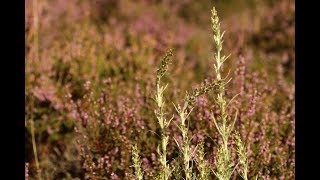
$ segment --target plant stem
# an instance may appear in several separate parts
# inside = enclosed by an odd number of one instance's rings
[[[34,154],[36,167],[38,175],[38,179],[40,180],[42,179],[41,176],[41,172],[38,158],[37,151],[36,143],[35,139],[35,135],[34,122],[32,117],[30,121],[31,125],[31,132],[32,140],[33,152]]]
[[[165,74],[168,68],[169,61],[173,54],[172,53],[173,49],[170,49],[162,59],[161,64],[157,71],[157,87],[156,91],[155,100],[157,105],[157,109],[155,112],[157,119],[161,129],[161,152],[158,146],[158,153],[160,157],[160,162],[162,166],[162,168],[160,172],[160,178],[164,180],[168,180],[169,179],[170,171],[169,165],[167,163],[167,157],[166,159],[167,152],[166,150],[169,138],[166,133],[166,130],[170,123],[171,119],[168,121],[165,119],[163,109],[164,111],[164,99],[163,94],[167,86],[161,86],[161,80],[162,78]]]
[[[133,147],[132,145],[132,159],[135,172],[135,176],[137,180],[143,180],[143,172],[141,168],[141,162],[140,157],[138,153],[139,153],[138,150],[137,145],[136,143]]]
[[[224,31],[221,35],[220,28],[220,24],[216,9],[213,6],[211,19],[212,23],[213,34],[213,38],[215,45],[215,56],[214,71],[217,79],[216,82],[217,92],[216,101],[220,110],[219,116],[215,117],[213,113],[213,119],[216,127],[222,139],[222,143],[219,148],[217,156],[218,156],[216,161],[217,171],[215,174],[220,180],[228,180],[230,179],[235,168],[231,160],[231,151],[228,147],[228,143],[229,137],[232,131],[234,123],[232,124],[228,122],[229,117],[226,111],[227,105],[227,101],[224,96],[225,90],[225,85],[230,81],[226,81],[226,78],[221,78],[222,66],[226,59],[227,60],[229,56],[221,56]],[[244,167],[243,178],[247,180],[247,171],[246,156],[244,150],[244,146],[241,140],[239,135],[237,138],[238,153],[240,157],[240,164],[243,164]],[[222,124],[220,126],[216,121],[216,119]]]
[[[212,21],[212,27],[214,34],[213,38],[216,46],[214,70],[215,70],[217,91],[216,101],[220,110],[220,113],[217,118],[221,123],[220,127],[216,121],[215,124],[217,128],[222,138],[222,145],[220,145],[220,150],[217,156],[217,160],[221,162],[216,162],[217,167],[218,171],[216,174],[217,178],[222,180],[226,180],[230,179],[232,172],[231,166],[232,164],[230,155],[230,151],[228,147],[228,143],[229,135],[231,130],[227,123],[228,115],[226,112],[226,105],[227,105],[225,97],[224,99],[225,86],[226,82],[221,76],[221,69],[223,62],[227,59],[225,56],[221,57],[222,46],[223,40],[223,34],[220,33],[220,23],[215,9],[213,6],[211,19]],[[215,122],[215,117],[214,120]]]

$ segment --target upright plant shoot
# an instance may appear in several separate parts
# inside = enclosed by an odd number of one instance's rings
[[[167,86],[162,86],[161,84],[161,80],[162,78],[165,74],[168,68],[169,61],[173,54],[172,53],[172,49],[170,49],[162,59],[161,64],[157,71],[157,80],[156,85],[157,89],[156,90],[155,101],[157,105],[157,110],[155,110],[156,118],[157,116],[158,123],[161,129],[161,151],[159,145],[157,151],[160,157],[160,162],[162,166],[162,167],[159,174],[161,180],[167,180],[169,179],[170,171],[169,165],[167,163],[167,157],[166,159],[167,152],[166,148],[169,140],[169,136],[167,135],[166,130],[170,123],[172,119],[171,118],[168,122],[164,116],[164,107],[165,103],[164,101],[163,94]]]
[[[221,54],[223,43],[223,38],[224,32],[221,33],[220,28],[220,24],[216,9],[214,7],[211,11],[212,15],[211,17],[213,33],[213,38],[215,45],[215,50],[214,57],[215,61],[214,66],[214,72],[216,76],[216,92],[217,94],[215,100],[218,106],[220,112],[216,118],[212,112],[213,120],[218,131],[221,136],[222,140],[222,144],[219,146],[215,162],[217,169],[214,173],[218,179],[223,180],[228,180],[230,179],[235,168],[236,168],[233,163],[231,157],[231,148],[228,147],[228,141],[232,131],[237,115],[236,113],[233,123],[229,122],[231,118],[228,115],[226,111],[227,107],[227,101],[224,95],[225,91],[225,85],[232,79],[226,80],[228,77],[222,78],[222,67],[223,63],[227,60],[229,56],[225,56]],[[242,177],[245,179],[247,177]]]

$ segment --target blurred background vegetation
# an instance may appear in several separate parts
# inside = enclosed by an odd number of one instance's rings
[[[31,121],[33,121],[41,175],[47,179],[129,179],[132,172],[130,157],[130,145],[137,142],[143,158],[143,167],[146,172],[146,179],[151,179],[158,167],[156,148],[160,138],[154,133],[159,131],[153,110],[155,106],[152,99],[155,89],[155,76],[157,67],[166,50],[170,48],[175,48],[173,60],[169,70],[169,75],[165,80],[170,84],[166,93],[169,117],[174,112],[170,102],[181,102],[185,91],[193,88],[204,80],[213,78],[213,46],[210,17],[213,4],[218,11],[225,34],[224,50],[231,55],[224,68],[230,69],[233,80],[228,91],[228,98],[241,91],[241,98],[232,105],[240,110],[240,114],[237,127],[249,148],[250,170],[250,177],[257,175],[263,179],[294,179],[294,86],[295,46],[294,41],[295,9],[293,0],[214,0],[193,1],[189,0],[67,0],[26,0],[25,31],[25,62],[26,66],[25,89],[26,110],[25,119],[25,160],[29,165],[29,179],[37,179],[37,173],[32,145]],[[218,137],[210,118],[210,110],[216,108],[210,94],[199,99],[198,104],[190,119],[191,132],[196,135],[194,143],[205,139],[208,160],[213,161],[215,152],[213,140]],[[176,156],[176,146],[174,142],[169,143],[169,160]],[[173,123],[169,135],[178,137],[179,133]]]

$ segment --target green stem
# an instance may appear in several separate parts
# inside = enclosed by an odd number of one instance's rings
[[[40,180],[42,179],[41,176],[41,172],[38,158],[37,151],[36,143],[35,139],[34,126],[34,122],[32,118],[30,122],[31,124],[31,132],[32,140],[33,152],[34,154],[36,167],[38,175],[38,179]]]

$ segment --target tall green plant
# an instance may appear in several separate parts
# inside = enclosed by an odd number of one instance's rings
[[[167,163],[167,147],[169,139],[169,137],[167,134],[166,130],[170,123],[173,118],[171,118],[168,122],[164,116],[164,109],[165,103],[163,95],[167,85],[163,86],[161,84],[161,80],[167,71],[169,62],[173,54],[172,53],[172,49],[170,49],[162,59],[161,64],[157,71],[156,93],[155,97],[155,101],[157,105],[157,110],[155,110],[156,118],[157,116],[158,123],[161,129],[161,151],[159,145],[157,151],[159,155],[162,167],[159,174],[161,180],[168,180],[169,178],[170,172],[170,168],[168,164]]]
[[[191,139],[188,135],[189,129],[189,122],[187,119],[192,111],[195,99],[213,89],[215,89],[216,96],[215,101],[219,107],[220,113],[216,118],[212,112],[213,122],[222,138],[222,142],[219,146],[215,162],[217,169],[214,173],[219,180],[229,180],[238,164],[234,166],[231,156],[231,148],[228,147],[228,142],[234,126],[235,121],[237,117],[237,112],[232,123],[230,123],[231,118],[227,112],[228,105],[234,97],[227,103],[227,99],[224,95],[226,85],[230,82],[231,78],[227,80],[227,77],[222,78],[222,66],[229,56],[221,55],[224,32],[220,33],[220,24],[217,12],[213,6],[211,18],[213,33],[213,39],[216,46],[214,56],[215,60],[214,67],[214,72],[216,76],[216,80],[213,84],[209,83],[202,83],[200,87],[193,90],[191,94],[187,92],[183,101],[183,106],[173,104],[180,119],[179,124],[176,124],[182,135],[182,142],[180,143],[175,139],[176,142],[180,151],[179,161],[181,166],[180,168],[184,171],[184,175],[183,179],[188,180],[198,177],[198,179],[205,180],[209,179],[210,174],[209,171],[210,168],[205,160],[203,143],[200,143],[197,151],[198,155],[197,167],[199,171],[198,175],[192,172],[192,167],[190,163],[192,160],[193,153],[191,151]],[[172,55],[172,50],[169,50],[166,55],[162,58],[161,64],[157,71],[157,76],[155,100],[157,107],[155,112],[161,131],[161,149],[159,145],[157,150],[162,167],[159,174],[159,178],[166,180],[170,178],[170,168],[167,162],[166,152],[169,139],[166,131],[172,119],[168,120],[164,117],[164,100],[163,95],[167,86],[161,86],[161,80],[167,71],[169,62]],[[239,134],[235,134],[238,155],[240,160],[239,163],[244,167],[241,176],[246,180],[247,180],[248,168],[247,158],[245,152],[245,148],[242,142]],[[143,176],[141,169],[141,164],[140,159],[137,153],[137,146],[134,146],[133,151],[133,156],[136,178],[141,180]],[[178,173],[180,177],[182,173]]]
[[[139,180],[143,180],[143,172],[141,168],[141,164],[142,164],[139,154],[137,146],[137,145],[136,143],[133,147],[132,145],[132,158],[134,170],[136,179]]]
[[[209,167],[205,158],[204,146],[204,142],[202,141],[198,144],[197,149],[197,167],[199,171],[198,179],[201,180],[209,180],[210,174],[210,167]]]
[[[223,180],[229,180],[231,177],[237,165],[235,167],[231,158],[231,148],[228,147],[228,142],[234,126],[235,121],[237,117],[236,113],[234,120],[231,124],[230,122],[231,118],[226,111],[228,105],[231,101],[227,103],[227,99],[224,95],[226,85],[230,82],[231,78],[227,80],[227,77],[222,78],[222,66],[229,56],[222,55],[223,40],[224,32],[221,33],[220,28],[220,24],[216,9],[214,6],[211,11],[212,15],[211,17],[213,33],[213,38],[215,45],[215,50],[214,57],[215,61],[214,66],[214,72],[216,76],[216,92],[217,94],[215,100],[218,106],[220,111],[219,115],[216,118],[213,112],[212,114],[213,120],[218,131],[221,136],[222,140],[222,144],[220,144],[218,149],[217,156],[215,162],[217,169],[214,173],[218,179]],[[240,135],[236,137],[240,139]],[[239,140],[238,143],[242,143]],[[243,178],[246,179],[246,177]]]
[[[191,140],[188,136],[189,127],[189,123],[187,121],[188,116],[189,116],[193,109],[189,110],[188,111],[188,106],[191,106],[194,102],[196,98],[204,94],[209,91],[213,88],[212,84],[203,83],[200,88],[197,88],[190,94],[187,93],[184,99],[184,104],[182,107],[178,104],[179,105],[174,105],[180,119],[180,124],[177,125],[177,126],[181,132],[182,136],[182,144],[180,144],[176,141],[177,145],[178,145],[183,158],[183,169],[185,173],[185,178],[186,180],[190,180],[192,177],[192,167],[190,166],[190,162],[192,158],[192,153],[190,147],[190,140]]]
[[[234,135],[235,135],[235,143],[237,147],[237,152],[239,159],[239,163],[242,165],[243,169],[240,175],[241,175],[241,176],[244,180],[248,180],[248,159],[247,159],[245,147],[241,139],[240,134],[236,131]]]

